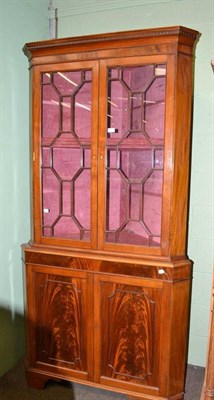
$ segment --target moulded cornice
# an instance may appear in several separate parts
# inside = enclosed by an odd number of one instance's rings
[[[193,42],[198,38],[199,33],[194,30],[180,26],[176,26],[174,27],[168,27],[148,29],[138,30],[125,31],[113,33],[109,33],[97,35],[82,36],[63,38],[59,39],[47,40],[40,42],[27,43],[23,49],[24,53],[29,57],[31,52],[41,49],[50,48],[48,49],[59,48],[65,46],[74,46],[100,43],[111,42],[115,42],[119,40],[140,39],[156,38],[161,37],[174,36],[178,36],[186,38]]]

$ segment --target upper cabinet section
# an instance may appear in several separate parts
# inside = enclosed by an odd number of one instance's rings
[[[166,28],[69,38],[26,44],[23,50],[30,60],[32,95],[32,160],[33,240],[35,244],[81,249],[93,252],[135,254],[139,257],[148,256],[185,257],[191,132],[192,68],[194,48],[199,32],[181,27]]]

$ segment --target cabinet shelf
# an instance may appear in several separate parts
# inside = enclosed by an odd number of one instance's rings
[[[164,139],[159,139],[147,138],[144,137],[140,138],[126,138],[122,139],[112,138],[108,138],[106,142],[107,148],[116,147],[119,149],[131,149],[129,150],[142,148],[143,149],[150,149],[153,147],[163,148],[164,144]]]
[[[81,147],[86,148],[90,148],[91,144],[91,140],[87,138],[73,138],[75,137],[71,134],[67,134],[65,138],[64,135],[61,139],[61,137],[57,138],[52,137],[42,138],[42,147],[48,147],[69,148],[79,148]]]

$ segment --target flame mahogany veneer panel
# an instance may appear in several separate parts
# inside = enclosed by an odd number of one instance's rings
[[[145,288],[129,285],[106,283],[102,283],[101,294],[101,308],[102,312],[106,317],[102,324],[102,335],[103,339],[102,346],[102,376],[123,381],[152,386],[158,386],[159,355],[157,349],[157,344],[159,341],[161,302],[161,289]]]
[[[86,350],[84,341],[81,332],[85,330],[85,322],[83,319],[85,305],[84,300],[86,296],[86,284],[84,279],[79,279],[51,274],[36,273],[35,280],[36,326],[37,352],[37,361],[52,364],[58,366],[86,371]]]

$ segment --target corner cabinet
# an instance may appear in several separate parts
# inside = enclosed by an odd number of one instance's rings
[[[187,348],[192,265],[186,254],[191,126],[191,116],[194,48],[199,35],[196,31],[181,26],[51,40],[25,44],[24,51],[30,62],[31,96],[32,218],[32,237],[29,243],[22,246],[26,286],[27,356],[27,377],[30,386],[42,388],[48,379],[65,379],[126,394],[131,398],[153,400],[161,399],[182,400],[184,395],[185,368]]]

